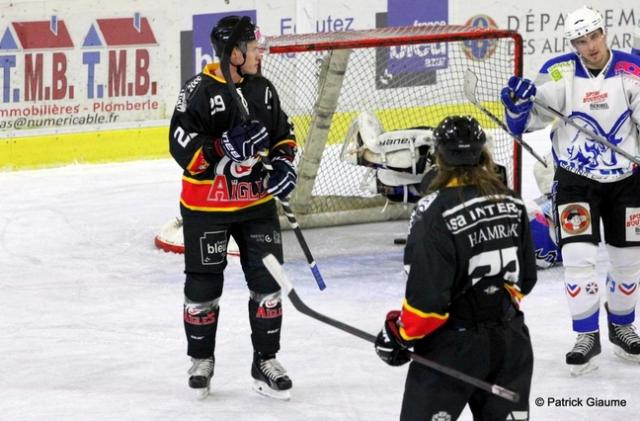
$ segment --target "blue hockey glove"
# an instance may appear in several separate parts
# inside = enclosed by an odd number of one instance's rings
[[[400,315],[400,310],[392,310],[387,315],[382,329],[377,336],[374,346],[377,354],[384,362],[392,366],[400,366],[410,361],[409,352],[406,344],[400,336],[397,322]]]
[[[234,162],[242,162],[255,155],[260,151],[268,147],[270,142],[268,132],[265,126],[257,120],[253,120],[232,128],[223,133],[220,143],[223,153]]]
[[[507,86],[501,90],[501,99],[506,109],[506,116],[507,124],[512,133],[516,135],[520,135],[524,132],[529,116],[529,114],[533,106],[533,98],[536,93],[536,87],[534,83],[528,79],[512,76],[509,80]]]
[[[277,156],[270,161],[273,169],[269,174],[266,180],[267,193],[277,197],[280,199],[285,200],[295,187],[297,180],[296,172],[292,162],[285,156]]]

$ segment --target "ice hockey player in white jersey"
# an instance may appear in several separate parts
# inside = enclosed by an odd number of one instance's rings
[[[639,134],[640,116],[640,56],[608,48],[604,21],[601,13],[583,6],[569,14],[565,21],[564,34],[576,51],[549,60],[543,65],[535,82],[517,77],[511,77],[501,96],[506,109],[508,127],[516,134],[537,130],[552,124],[551,136],[553,157],[556,168],[553,191],[558,240],[563,259],[565,290],[577,340],[572,350],[566,354],[566,362],[574,374],[581,374],[595,368],[592,358],[601,353],[599,326],[600,294],[605,291],[609,341],[613,343],[616,355],[640,363],[640,340],[633,324],[640,280],[640,171],[636,164],[541,109],[533,106],[533,98],[554,108],[578,124],[595,131],[632,156],[640,155]],[[601,283],[596,272],[596,261],[602,220],[610,264],[605,283]]]

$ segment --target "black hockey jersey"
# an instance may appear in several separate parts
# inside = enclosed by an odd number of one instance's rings
[[[526,209],[521,199],[514,193],[490,197],[479,197],[475,186],[454,186],[441,189],[420,200],[412,216],[410,232],[405,250],[404,261],[409,270],[404,302],[400,319],[400,332],[404,339],[409,341],[421,338],[443,325],[459,308],[452,309],[452,302],[475,287],[475,294],[485,294],[490,298],[506,294],[504,298],[509,304],[511,295],[526,294],[533,288],[536,281],[535,259]]]
[[[240,163],[233,162],[223,154],[221,149],[212,147],[225,131],[242,123],[242,115],[232,98],[224,79],[214,75],[219,64],[209,64],[202,72],[186,82],[180,93],[170,124],[169,140],[171,155],[183,169],[181,200],[182,205],[191,210],[214,212],[230,212],[254,206],[274,199],[266,193],[264,186],[265,173],[260,158],[252,158]],[[243,78],[236,86],[241,98],[246,102],[251,119],[259,120],[264,124],[270,135],[270,154],[275,151],[293,156],[296,146],[293,127],[285,113],[281,108],[276,89],[266,78],[257,75]]]

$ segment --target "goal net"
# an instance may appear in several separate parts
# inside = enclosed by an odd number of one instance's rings
[[[463,89],[465,72],[470,68],[478,77],[477,96],[483,106],[502,119],[504,112],[499,100],[499,92],[511,75],[520,75],[522,71],[522,37],[513,31],[457,26],[411,26],[356,31],[291,35],[267,38],[267,51],[262,62],[262,71],[276,86],[284,109],[292,119],[301,151],[298,158],[298,184],[290,203],[301,226],[319,226],[380,221],[405,217],[411,209],[400,203],[390,203],[367,187],[375,176],[374,169],[352,165],[339,159],[340,151],[352,121],[361,113],[367,111],[374,113],[386,131],[425,126],[435,127],[446,115],[473,115],[492,137],[494,159],[507,168],[509,185],[516,190],[520,189],[520,149],[510,136],[466,100]]]

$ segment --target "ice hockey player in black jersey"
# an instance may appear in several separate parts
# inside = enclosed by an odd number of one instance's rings
[[[401,420],[457,419],[468,403],[475,420],[528,420],[528,402],[533,365],[533,355],[529,335],[519,303],[523,296],[531,291],[536,281],[535,259],[529,229],[527,211],[521,199],[496,176],[492,160],[485,146],[486,135],[476,120],[467,116],[452,116],[443,120],[434,131],[437,173],[428,190],[429,194],[419,201],[410,221],[410,232],[404,254],[404,263],[409,268],[403,309],[389,312],[375,344],[376,352],[382,360],[395,367],[409,361],[407,350],[412,347],[415,353],[473,376],[518,392],[521,396],[519,403],[512,403],[416,363],[411,363],[408,371],[401,412]]]
[[[269,252],[282,261],[283,256],[280,230],[274,197],[286,198],[296,184],[296,174],[293,164],[296,146],[293,128],[281,106],[276,89],[268,80],[257,73],[261,57],[255,24],[251,23],[234,33],[241,34],[230,55],[230,74],[250,119],[244,122],[243,114],[232,98],[219,64],[209,64],[198,75],[186,82],[180,93],[170,124],[170,153],[183,169],[180,204],[183,221],[185,253],[184,324],[188,345],[187,354],[191,357],[193,365],[189,372],[189,386],[197,390],[200,397],[207,396],[214,369],[215,338],[220,313],[219,302],[222,293],[228,241],[232,236],[239,248],[241,264],[249,290],[248,308],[254,354],[251,369],[255,389],[260,393],[287,400],[292,383],[285,370],[275,357],[279,350],[282,315],[280,288],[263,265],[261,257]],[[212,28],[211,39],[216,54],[221,58],[227,42],[242,19],[238,16],[226,16]],[[266,173],[260,155],[267,152],[273,169]]]

